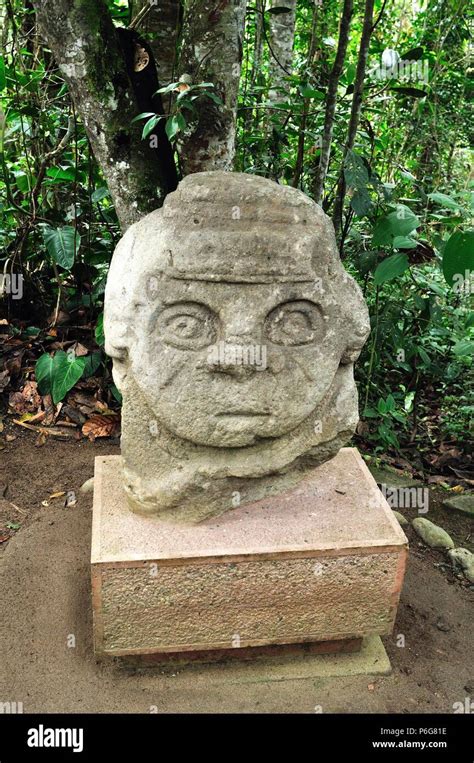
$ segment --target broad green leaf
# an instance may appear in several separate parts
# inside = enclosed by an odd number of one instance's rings
[[[180,111],[178,113],[168,118],[166,123],[165,130],[169,140],[172,141],[178,133],[186,127],[186,121],[184,117]]]
[[[15,171],[11,174],[13,174],[15,178],[15,182],[20,192],[26,194],[31,190],[30,185],[30,179],[26,172],[20,171]]]
[[[104,325],[104,315],[105,314],[101,313],[98,318],[95,330],[95,337],[96,341],[99,346],[103,346],[105,342]]]
[[[83,374],[86,363],[86,357],[76,357],[72,352],[56,351],[54,358],[53,376],[52,387],[52,394],[53,402],[56,404],[62,400],[70,389],[77,383]]]
[[[93,375],[100,365],[102,358],[101,352],[94,352],[89,355],[85,356],[85,364],[83,373],[83,377],[87,378]]]
[[[407,236],[420,225],[420,220],[409,208],[404,205],[397,205],[397,209],[383,216],[377,220],[373,234],[373,245],[388,246],[393,245],[393,241],[396,237]]]
[[[417,352],[419,356],[425,365],[429,366],[431,364],[431,360],[429,356],[423,347],[417,347]]]
[[[428,199],[430,199],[443,208],[448,209],[457,210],[461,208],[459,204],[453,199],[447,195],[439,192],[435,192],[428,194]]]
[[[180,132],[186,128],[186,120],[184,116],[181,112],[176,113],[176,118]]]
[[[353,195],[350,202],[352,208],[358,217],[362,217],[366,215],[370,214],[373,208],[373,203],[367,190],[365,189],[357,189]]]
[[[131,122],[134,123],[142,119],[148,119],[151,117],[156,116],[155,112],[142,112],[133,118]]]
[[[414,180],[416,183],[416,177],[411,173],[407,170],[400,170],[400,173],[402,177],[413,182]]]
[[[46,353],[38,358],[35,367],[35,375],[39,392],[43,395],[49,394],[51,392],[54,373],[54,357]]]
[[[458,342],[454,345],[452,349],[454,354],[460,356],[474,356],[474,341],[466,340],[468,339],[463,339]]]
[[[374,284],[379,285],[388,281],[392,280],[403,273],[409,266],[408,256],[405,254],[398,253],[390,256],[381,262],[377,267],[374,274]]]
[[[98,188],[92,193],[91,198],[92,202],[96,203],[100,201],[104,198],[109,195],[109,190],[107,187],[103,186]]]
[[[354,82],[356,70],[356,66],[354,63],[350,63],[347,67],[346,72],[346,80],[348,85],[350,85]]]
[[[378,412],[373,408],[368,407],[364,410],[363,414],[363,418],[378,418],[379,416]]]
[[[47,169],[46,174],[47,177],[56,182],[74,182],[76,179],[76,170],[72,167],[63,168],[59,167],[51,167]]]
[[[444,276],[447,282],[451,286],[456,285],[460,290],[463,286],[464,282],[474,271],[474,229],[463,231],[457,231],[451,235],[444,248],[442,267]]]
[[[165,117],[162,115],[155,115],[149,119],[145,124],[142,131],[142,139],[145,139],[157,125],[161,119]]]
[[[71,269],[75,259],[75,254],[78,250],[80,245],[80,236],[74,227],[70,226],[65,226],[54,229],[48,226],[43,226],[43,236],[48,252],[55,262],[62,267],[67,270]]]
[[[307,85],[300,85],[300,92],[303,97],[307,99],[324,100],[324,93],[311,87]]]
[[[369,182],[369,173],[366,165],[362,157],[352,150],[349,150],[344,162],[344,177],[348,186],[357,189],[366,189]]]
[[[166,86],[159,88],[156,92],[156,94],[165,94],[177,89],[180,84],[183,84],[179,82],[173,82]]]
[[[114,398],[116,399],[118,403],[122,403],[122,395],[114,383],[109,388]]]
[[[216,93],[205,91],[204,95],[218,105],[223,105],[223,101],[222,100]]]
[[[378,428],[378,432],[381,437],[385,439],[388,443],[392,444],[395,448],[399,449],[400,445],[398,439],[395,434],[395,433],[390,430],[385,424],[380,424]]]
[[[41,333],[41,329],[33,326],[29,326],[21,333],[24,335],[30,337],[36,337]]]
[[[393,248],[398,249],[412,249],[417,247],[418,241],[415,239],[408,236],[395,236],[392,243]]]

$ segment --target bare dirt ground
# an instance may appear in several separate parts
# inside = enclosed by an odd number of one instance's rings
[[[474,670],[472,644],[472,606],[474,594],[468,583],[445,565],[445,555],[422,546],[411,527],[405,528],[410,541],[410,560],[394,635],[383,639],[394,669],[390,676],[286,680],[277,682],[268,680],[262,663],[243,679],[239,665],[135,669],[115,663],[98,665],[93,656],[89,572],[92,494],[82,495],[78,487],[93,474],[94,456],[119,452],[118,441],[48,441],[41,447],[35,447],[35,435],[15,429],[16,440],[5,441],[0,456],[0,539],[0,596],[2,611],[0,634],[1,665],[0,678],[0,701],[23,702],[24,712],[150,712],[150,707],[159,712],[314,712],[317,705],[325,712],[371,712],[376,713],[453,712],[453,704],[474,697]],[[442,525],[452,536],[457,545],[471,547],[472,520],[441,508],[439,492],[434,492],[428,517]],[[49,499],[50,494],[73,490],[77,494],[77,504],[64,508],[64,497]],[[411,519],[416,511],[406,510],[405,515]]]

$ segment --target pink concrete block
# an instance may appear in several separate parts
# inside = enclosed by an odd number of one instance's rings
[[[129,511],[121,484],[121,460],[119,456],[97,457],[95,467],[92,552],[92,573],[95,651],[99,655],[149,654],[351,639],[391,633],[402,586],[408,541],[357,450],[344,447],[335,458],[315,469],[310,476],[286,493],[237,508],[197,525],[171,524],[154,517],[143,517]]]

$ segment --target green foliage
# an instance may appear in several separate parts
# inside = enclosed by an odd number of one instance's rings
[[[82,376],[86,367],[86,357],[78,357],[72,352],[57,351],[54,355],[44,354],[38,359],[35,370],[37,382],[40,390],[42,394],[51,394],[55,404],[61,401],[67,393],[79,380]]]
[[[53,260],[59,265],[66,270],[71,270],[75,260],[76,253],[80,244],[80,238],[73,226],[64,226],[54,229],[48,226],[43,226],[43,235],[47,251]]]
[[[362,3],[354,4],[348,47],[338,86],[329,165],[322,206],[332,216],[340,184],[343,192],[338,246],[345,266],[359,282],[369,306],[372,332],[356,369],[361,398],[365,441],[375,450],[424,452],[449,437],[462,444],[473,418],[473,402],[468,390],[473,358],[474,320],[472,305],[474,263],[473,188],[469,185],[473,119],[466,105],[471,86],[465,66],[471,40],[465,0],[430,0],[416,4],[375,2],[377,22],[371,38],[355,141],[347,143],[362,26]],[[120,233],[112,201],[65,83],[47,48],[38,44],[34,14],[28,5],[12,0],[16,27],[9,21],[0,68],[0,101],[4,116],[0,123],[0,269],[24,275],[25,299],[3,304],[13,331],[25,342],[39,336],[43,353],[54,338],[58,343],[39,357],[35,369],[40,391],[60,400],[77,381],[99,376],[119,403],[121,394],[110,381],[110,363],[104,354],[103,295],[109,262]],[[324,11],[311,0],[298,1],[292,66],[275,100],[270,73],[272,54],[268,28],[274,16],[282,24],[289,12],[285,5],[272,8],[250,0],[247,11],[238,107],[236,170],[269,177],[314,196],[321,152],[329,80],[336,54],[342,3],[325,0]],[[149,111],[137,115],[145,141],[164,119],[166,133],[174,147],[196,126],[196,104],[222,105],[213,82],[185,82],[183,78],[159,88],[171,108],[166,117]],[[130,24],[134,6],[115,0],[106,0],[116,24]],[[77,357],[61,349],[65,342],[86,341],[88,356]],[[56,332],[42,341],[48,326]]]
[[[447,282],[451,287],[457,280],[461,285],[466,273],[474,274],[474,230],[455,231],[446,243],[443,250],[443,272]]]
[[[214,83],[207,82],[190,85],[179,81],[160,88],[157,93],[163,95],[177,93],[176,97],[172,102],[171,111],[168,117],[150,112],[143,112],[136,116],[133,121],[146,119],[142,132],[142,139],[147,138],[161,120],[166,120],[165,131],[169,141],[173,143],[186,128],[189,122],[196,113],[195,102],[199,99],[206,98],[219,105],[223,104],[221,100],[212,90]],[[184,112],[189,113],[187,118]]]
[[[402,274],[406,270],[409,268],[409,262],[406,254],[395,254],[388,257],[379,263],[374,273],[374,283],[378,285],[391,280]]]

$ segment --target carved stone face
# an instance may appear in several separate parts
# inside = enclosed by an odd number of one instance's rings
[[[240,447],[249,445],[262,438],[275,438],[291,431],[311,414],[324,397],[333,381],[345,347],[344,336],[336,337],[331,329],[332,308],[313,284],[237,284],[172,280],[159,283],[156,295],[157,308],[150,310],[146,331],[131,352],[131,371],[158,421],[177,436],[198,444],[217,447]]]
[[[351,368],[368,334],[368,313],[359,288],[340,264],[331,223],[320,208],[300,192],[262,178],[231,173],[211,172],[188,176],[166,200],[163,208],[145,217],[125,234],[115,252],[107,283],[105,303],[106,352],[114,358],[114,378],[123,395],[122,449],[126,488],[132,507],[141,511],[162,512],[198,518],[228,509],[229,489],[245,492],[247,502],[276,489],[287,479],[297,480],[308,466],[333,456],[355,428],[358,402]]]

